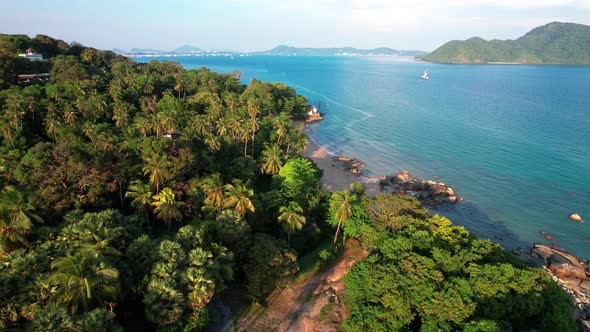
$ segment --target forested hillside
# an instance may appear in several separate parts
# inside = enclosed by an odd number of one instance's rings
[[[493,40],[487,41],[481,38],[476,37],[463,41],[450,41],[424,57],[424,60],[433,62],[466,63],[510,62],[523,63],[554,64],[590,64],[590,26],[579,24],[554,22],[536,28],[516,40]]]
[[[308,100],[283,84],[254,81],[243,85],[237,74],[216,74],[206,69],[186,70],[173,61],[139,64],[108,51],[102,51],[41,36],[0,36],[0,330],[116,331],[120,329],[182,331],[200,330],[216,317],[211,300],[232,284],[254,302],[265,303],[265,298],[274,288],[288,285],[300,268],[299,258],[322,245],[335,243],[335,249],[321,252],[323,259],[334,254],[344,237],[356,237],[373,253],[347,277],[348,301],[352,315],[344,326],[351,330],[440,330],[499,331],[509,328],[542,330],[546,327],[571,327],[571,305],[542,271],[525,267],[500,247],[476,238],[442,218],[429,216],[413,199],[388,195],[369,200],[360,184],[345,192],[329,193],[320,187],[321,173],[310,160],[299,155],[308,142],[295,120],[305,118]],[[17,84],[16,75],[49,72],[50,81]],[[33,62],[16,56],[29,47],[47,60]],[[537,319],[542,313],[547,317],[524,324],[521,317]]]

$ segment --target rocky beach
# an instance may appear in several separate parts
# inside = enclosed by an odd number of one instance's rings
[[[390,193],[412,196],[421,201],[424,205],[435,209],[440,204],[454,204],[462,202],[463,198],[459,196],[455,190],[445,183],[421,179],[404,170],[398,172],[394,175],[386,176],[366,176],[366,164],[357,158],[346,156],[335,156],[329,153],[327,149],[310,139],[304,154],[308,158],[312,159],[323,172],[321,183],[327,189],[333,191],[339,191],[348,189],[352,183],[360,181],[365,187],[366,193],[371,196]],[[528,247],[513,250],[514,254],[529,265],[545,269],[556,283],[569,295],[576,308],[574,314],[580,325],[580,331],[590,332],[590,263],[560,249],[541,244],[532,244]],[[543,234],[545,238],[552,237],[548,234]]]

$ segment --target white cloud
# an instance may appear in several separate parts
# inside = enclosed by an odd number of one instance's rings
[[[342,32],[392,33],[399,32],[434,32],[440,29],[454,29],[459,26],[463,26],[467,29],[497,26],[520,28],[530,28],[556,20],[565,21],[576,21],[566,14],[560,14],[560,9],[570,8],[566,12],[578,11],[584,13],[590,9],[590,0],[415,0],[283,0],[279,1],[259,0],[224,0],[230,3],[254,6],[280,15],[303,16],[309,20],[307,24],[319,26],[319,23],[333,27],[335,31]],[[549,16],[527,11],[539,9],[545,11],[556,8]],[[467,14],[477,12],[479,17],[474,17]],[[512,14],[504,16],[505,12]]]

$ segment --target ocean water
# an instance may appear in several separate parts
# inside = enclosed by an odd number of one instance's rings
[[[442,181],[452,186],[464,199],[463,203],[439,208],[438,212],[479,235],[500,242],[509,248],[539,242],[555,245],[582,257],[590,258],[590,223],[575,223],[568,220],[569,213],[577,212],[590,221],[590,66],[482,65],[456,65],[423,63],[399,57],[246,56],[219,57],[180,57],[155,59],[177,61],[189,69],[205,66],[214,71],[227,73],[241,69],[246,83],[254,77],[266,81],[280,81],[295,88],[326,114],[324,121],[311,125],[309,132],[311,138],[335,153],[355,156],[366,162],[369,173],[373,175],[393,174],[403,168],[424,179],[440,175]],[[430,80],[420,80],[424,67],[428,69]],[[554,239],[548,242],[541,233],[550,234]],[[138,61],[153,60],[139,57]]]

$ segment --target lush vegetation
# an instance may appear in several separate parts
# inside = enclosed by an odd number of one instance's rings
[[[282,83],[265,83],[255,80],[244,86],[237,75],[211,73],[208,69],[187,70],[172,62],[139,64],[110,52],[72,45],[44,36],[2,36],[0,43],[0,329],[79,331],[116,331],[128,326],[141,330],[196,331],[208,324],[213,311],[212,298],[231,284],[241,286],[250,298],[261,303],[272,290],[290,283],[302,267],[304,274],[319,270],[318,259],[324,262],[333,258],[332,243],[338,246],[344,237],[356,237],[373,252],[347,276],[348,299],[353,315],[346,325],[349,329],[379,330],[472,327],[473,331],[510,324],[515,328],[568,328],[569,305],[564,305],[562,295],[541,271],[525,268],[497,246],[475,238],[443,218],[429,216],[412,200],[396,197],[367,198],[359,184],[342,193],[329,193],[319,188],[321,173],[310,160],[298,155],[308,142],[294,121],[305,116],[307,100]],[[51,81],[23,86],[15,83],[17,73],[50,72]],[[15,55],[29,46],[48,60],[32,63]],[[538,316],[543,309],[551,319]],[[527,324],[527,318],[539,319]]]
[[[365,207],[354,211],[344,225],[345,232],[358,234],[363,244],[371,249],[371,256],[355,266],[345,278],[347,302],[352,315],[345,323],[346,330],[354,331],[577,331],[577,326],[571,315],[574,307],[544,271],[526,266],[498,245],[475,237],[460,226],[455,226],[446,218],[428,214],[415,199],[401,196],[378,196],[355,204]]]
[[[424,60],[433,62],[466,63],[510,62],[525,63],[560,64],[590,64],[590,26],[578,24],[553,22],[546,25],[535,28],[525,35],[515,40],[493,40],[489,41],[476,37],[463,41],[452,41],[445,44],[426,56]]]
[[[323,235],[332,236],[325,218],[328,197],[319,189],[319,172],[311,162],[296,153],[306,147],[307,139],[292,121],[304,117],[308,101],[283,84],[253,81],[246,87],[236,75],[220,75],[204,69],[187,71],[174,62],[139,64],[111,52],[87,48],[42,36],[33,37],[0,35],[1,73],[0,90],[0,260],[0,328],[47,326],[60,330],[88,330],[89,323],[111,331],[117,323],[133,321],[149,329],[158,326],[185,329],[206,325],[210,299],[230,282],[244,284],[252,296],[260,298],[298,271],[297,257],[316,247]],[[16,74],[50,72],[51,80],[45,84],[16,85]],[[16,56],[30,47],[48,60],[33,62]]]

